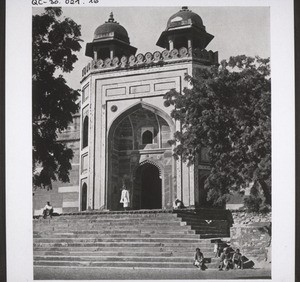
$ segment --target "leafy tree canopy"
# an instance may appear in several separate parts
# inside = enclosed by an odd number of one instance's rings
[[[184,89],[182,94],[172,90],[165,95],[165,106],[173,105],[172,117],[181,122],[182,130],[175,133],[173,142],[179,141],[174,151],[175,157],[182,157],[183,161],[194,162],[196,156],[200,154],[202,148],[207,148],[209,152],[211,171],[205,183],[205,188],[207,192],[207,199],[217,205],[222,205],[228,200],[228,196],[234,192],[244,193],[246,187],[251,187],[249,197],[245,197],[245,203],[249,210],[258,211],[265,211],[270,209],[271,205],[271,99],[270,68],[269,59],[247,57],[243,55],[232,57],[227,61],[222,61],[220,66],[204,67],[193,77],[187,75],[186,79],[189,83],[190,87]]]
[[[71,167],[70,161],[73,156],[72,150],[67,148],[65,144],[57,142],[58,133],[66,129],[72,120],[72,115],[78,111],[78,106],[76,103],[79,93],[68,86],[61,73],[73,71],[73,64],[77,61],[77,56],[73,53],[81,49],[80,43],[81,27],[69,18],[62,18],[62,12],[61,8],[55,7],[50,8],[46,8],[44,13],[40,15],[34,15],[32,23],[33,27],[32,53],[33,57],[32,73],[33,121],[33,182],[35,186],[45,187],[49,188],[53,180],[59,180],[65,182],[69,182],[69,171]]]

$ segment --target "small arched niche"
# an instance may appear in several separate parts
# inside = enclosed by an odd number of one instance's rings
[[[150,130],[146,130],[142,135],[142,144],[144,145],[148,144],[152,144],[153,142],[153,134]]]
[[[88,128],[89,124],[88,117],[87,115],[84,119],[83,124],[83,129],[82,144],[82,148],[84,148],[88,146]]]

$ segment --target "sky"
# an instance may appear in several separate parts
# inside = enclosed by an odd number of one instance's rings
[[[70,87],[76,89],[80,89],[81,72],[82,68],[90,62],[91,58],[84,56],[86,43],[92,42],[95,29],[109,19],[110,12],[113,12],[115,20],[121,24],[127,30],[130,40],[130,44],[138,49],[136,54],[140,53],[153,52],[157,50],[162,51],[163,49],[157,46],[156,43],[161,33],[165,30],[167,22],[170,17],[181,9],[181,7],[138,7],[87,7],[75,8],[63,7],[63,16],[72,18],[77,23],[81,25],[82,39],[83,39],[81,52],[77,53],[78,59],[74,66],[74,70],[70,73],[64,75]],[[192,6],[188,8],[198,14],[202,19],[208,33],[214,35],[213,39],[205,49],[219,52],[219,61],[223,60],[235,55],[259,56],[264,58],[270,56],[270,11],[268,7],[198,7]],[[34,9],[33,14],[41,13],[44,9]]]

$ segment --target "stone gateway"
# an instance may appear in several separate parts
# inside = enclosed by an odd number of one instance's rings
[[[107,22],[103,23],[95,30],[92,42],[87,43],[85,51],[86,56],[91,57],[91,61],[82,71],[82,92],[80,113],[75,121],[76,137],[71,138],[77,161],[73,166],[71,174],[72,183],[66,187],[54,186],[51,198],[46,198],[61,208],[61,212],[92,210],[121,210],[119,200],[122,186],[125,185],[130,192],[130,209],[170,209],[176,198],[181,199],[186,207],[201,207],[204,198],[204,180],[210,170],[205,150],[195,164],[189,166],[180,160],[175,160],[172,155],[173,147],[170,142],[176,130],[181,131],[181,125],[169,116],[173,108],[165,104],[163,96],[172,89],[181,92],[186,87],[190,87],[185,79],[186,74],[193,75],[200,68],[205,68],[218,63],[218,53],[204,49],[214,37],[206,31],[201,17],[184,6],[179,11],[170,17],[156,44],[165,50],[142,54],[136,54],[137,48],[130,45],[130,40],[127,30],[115,20],[112,12]],[[37,191],[35,196],[37,204],[43,196]],[[35,205],[35,213],[39,212],[38,205]],[[70,129],[70,135],[75,133]]]
[[[132,209],[162,209],[171,208],[175,198],[181,198],[185,206],[194,206],[199,204],[201,190],[198,184],[198,167],[190,166],[172,157],[172,146],[169,141],[173,138],[174,131],[180,130],[180,124],[176,123],[170,116],[172,108],[164,105],[163,94],[172,89],[176,89],[180,93],[184,87],[189,87],[184,78],[186,74],[193,75],[196,70],[217,63],[217,53],[204,50],[213,37],[207,32],[200,16],[190,11],[187,7],[183,7],[179,12],[169,18],[167,26],[158,39],[157,45],[164,48],[164,51],[136,55],[136,48],[130,45],[128,34],[125,28],[115,21],[112,13],[107,21],[95,30],[93,41],[86,45],[86,55],[92,58],[91,62],[83,71],[82,86],[83,94],[81,108],[82,139],[80,154],[81,165],[80,184],[80,198],[85,199],[85,192],[82,188],[87,187],[87,204],[83,202],[80,208],[118,210],[120,189],[124,183],[130,191]]]

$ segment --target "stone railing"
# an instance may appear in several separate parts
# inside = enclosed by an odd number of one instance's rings
[[[171,63],[178,60],[192,59],[207,65],[218,64],[218,52],[208,51],[204,49],[202,50],[182,47],[178,50],[176,49],[170,50],[165,50],[161,52],[157,51],[153,53],[149,52],[145,54],[132,55],[128,57],[127,56],[117,57],[112,58],[114,59],[107,58],[104,60],[100,59],[96,61],[94,60],[82,69],[82,76],[87,75],[91,70],[100,69],[119,69],[134,68],[152,66],[158,65],[162,65],[166,63]]]

